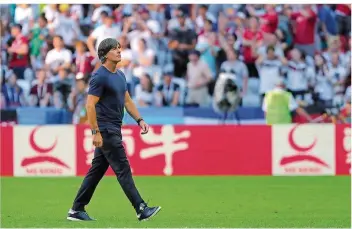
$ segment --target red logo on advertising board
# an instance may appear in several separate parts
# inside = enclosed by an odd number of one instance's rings
[[[305,147],[299,146],[295,141],[293,136],[295,131],[299,125],[296,125],[289,133],[288,141],[290,145],[297,155],[287,156],[283,157],[280,162],[281,165],[285,165],[301,161],[308,161],[325,166],[325,167],[329,167],[329,165],[327,164],[319,158],[315,156],[311,155],[308,155],[310,151],[314,148],[317,142],[317,140],[315,137],[314,140],[309,146]]]
[[[56,164],[62,166],[66,168],[69,168],[69,166],[59,159],[48,154],[56,147],[57,143],[57,137],[55,137],[55,140],[51,146],[47,148],[40,147],[36,142],[34,139],[35,134],[40,127],[35,127],[31,132],[29,142],[33,150],[39,154],[39,155],[32,157],[28,157],[23,160],[21,164],[23,166],[27,166],[33,164],[45,162],[48,162]]]

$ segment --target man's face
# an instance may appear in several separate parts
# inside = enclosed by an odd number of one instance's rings
[[[333,51],[338,51],[340,47],[339,41],[336,39],[332,41],[330,45],[330,50]]]
[[[111,17],[106,17],[104,20],[104,24],[109,27],[111,27],[113,23],[113,18]]]
[[[271,49],[269,50],[268,50],[267,54],[267,58],[270,59],[275,59],[275,51]]]
[[[256,18],[252,17],[249,21],[249,26],[251,30],[257,30],[258,26],[258,23]]]
[[[197,62],[199,58],[198,57],[196,54],[193,54],[189,55],[189,60],[193,63]]]
[[[107,60],[117,63],[119,63],[121,60],[121,47],[119,44],[118,47],[112,49],[108,52],[106,56],[107,58]]]
[[[79,53],[84,53],[86,51],[84,45],[85,44],[79,43],[76,45],[76,51]]]
[[[20,33],[20,29],[16,26],[15,26],[11,28],[11,34],[13,37],[17,37]]]
[[[235,39],[234,36],[230,35],[227,35],[226,39],[227,37],[227,42],[230,47],[233,47],[235,43]]]
[[[170,85],[171,83],[172,77],[170,75],[166,75],[165,74],[164,79],[165,84]]]
[[[185,17],[183,16],[178,15],[177,17],[179,22],[181,26],[184,26],[185,24]]]
[[[149,13],[148,11],[143,11],[141,15],[141,19],[144,21],[146,21],[150,18]]]
[[[315,55],[315,59],[314,57],[315,61],[315,65],[317,66],[321,66],[324,62],[324,61],[321,55]]]
[[[205,31],[209,32],[213,30],[212,29],[213,27],[211,22],[207,21],[206,21],[204,25],[204,27]]]
[[[292,59],[295,61],[299,61],[300,60],[300,56],[301,56],[299,51],[297,49],[293,49],[291,52]]]
[[[38,23],[41,28],[42,28],[46,26],[46,21],[42,18],[41,17],[38,19]]]
[[[44,82],[44,81],[46,77],[46,72],[43,70],[39,70],[36,75],[36,76],[38,80],[38,81],[43,82]]]
[[[63,43],[61,39],[58,37],[54,37],[53,42],[54,49],[55,48],[62,48],[63,47]]]
[[[338,53],[333,53],[331,56],[331,61],[334,66],[337,66],[339,63],[339,57]]]
[[[200,7],[198,13],[200,16],[205,16],[206,15],[207,9],[204,7]]]

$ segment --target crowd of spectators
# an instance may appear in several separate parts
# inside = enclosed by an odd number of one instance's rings
[[[220,74],[231,74],[236,80],[237,85],[241,88],[242,106],[260,106],[264,94],[274,88],[278,78],[284,78],[287,86],[301,106],[316,104],[340,107],[350,102],[351,66],[351,6],[346,4],[330,5],[292,5],[288,4],[274,5],[217,4],[211,5],[129,5],[74,4],[46,5],[11,4],[1,6],[1,108],[27,106],[66,108],[78,114],[82,112],[90,75],[100,65],[96,52],[98,44],[107,37],[117,38],[120,42],[122,50],[122,61],[118,66],[126,75],[129,91],[139,106],[210,106],[215,83]]]

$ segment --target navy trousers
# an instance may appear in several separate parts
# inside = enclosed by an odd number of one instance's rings
[[[136,211],[141,203],[144,202],[139,193],[132,177],[131,169],[125,151],[124,147],[122,144],[121,136],[113,132],[104,131],[101,132],[103,139],[103,147],[95,149],[94,156],[91,167],[86,175],[74,201],[72,209],[76,211],[84,211],[84,208],[90,201],[98,184],[106,172],[109,166],[110,165],[117,177],[117,179],[127,197]]]

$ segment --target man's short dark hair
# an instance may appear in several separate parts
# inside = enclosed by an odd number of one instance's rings
[[[22,25],[17,23],[12,25],[13,28],[18,28],[21,32],[22,30]]]
[[[111,49],[116,48],[120,46],[119,42],[115,39],[111,38],[106,38],[99,44],[98,49],[98,56],[101,62],[104,63],[105,63],[106,59],[106,55]]]
[[[202,4],[198,7],[201,8],[208,10],[208,6],[204,4]]]
[[[41,13],[39,17],[43,20],[46,22],[44,23],[48,23],[48,21],[45,15],[45,13],[42,13],[42,15]]]
[[[109,15],[110,14],[106,11],[102,11],[100,15],[102,17],[108,17]]]
[[[63,37],[59,35],[55,35],[54,34],[53,39],[55,38],[59,38],[62,42],[63,41]]]

